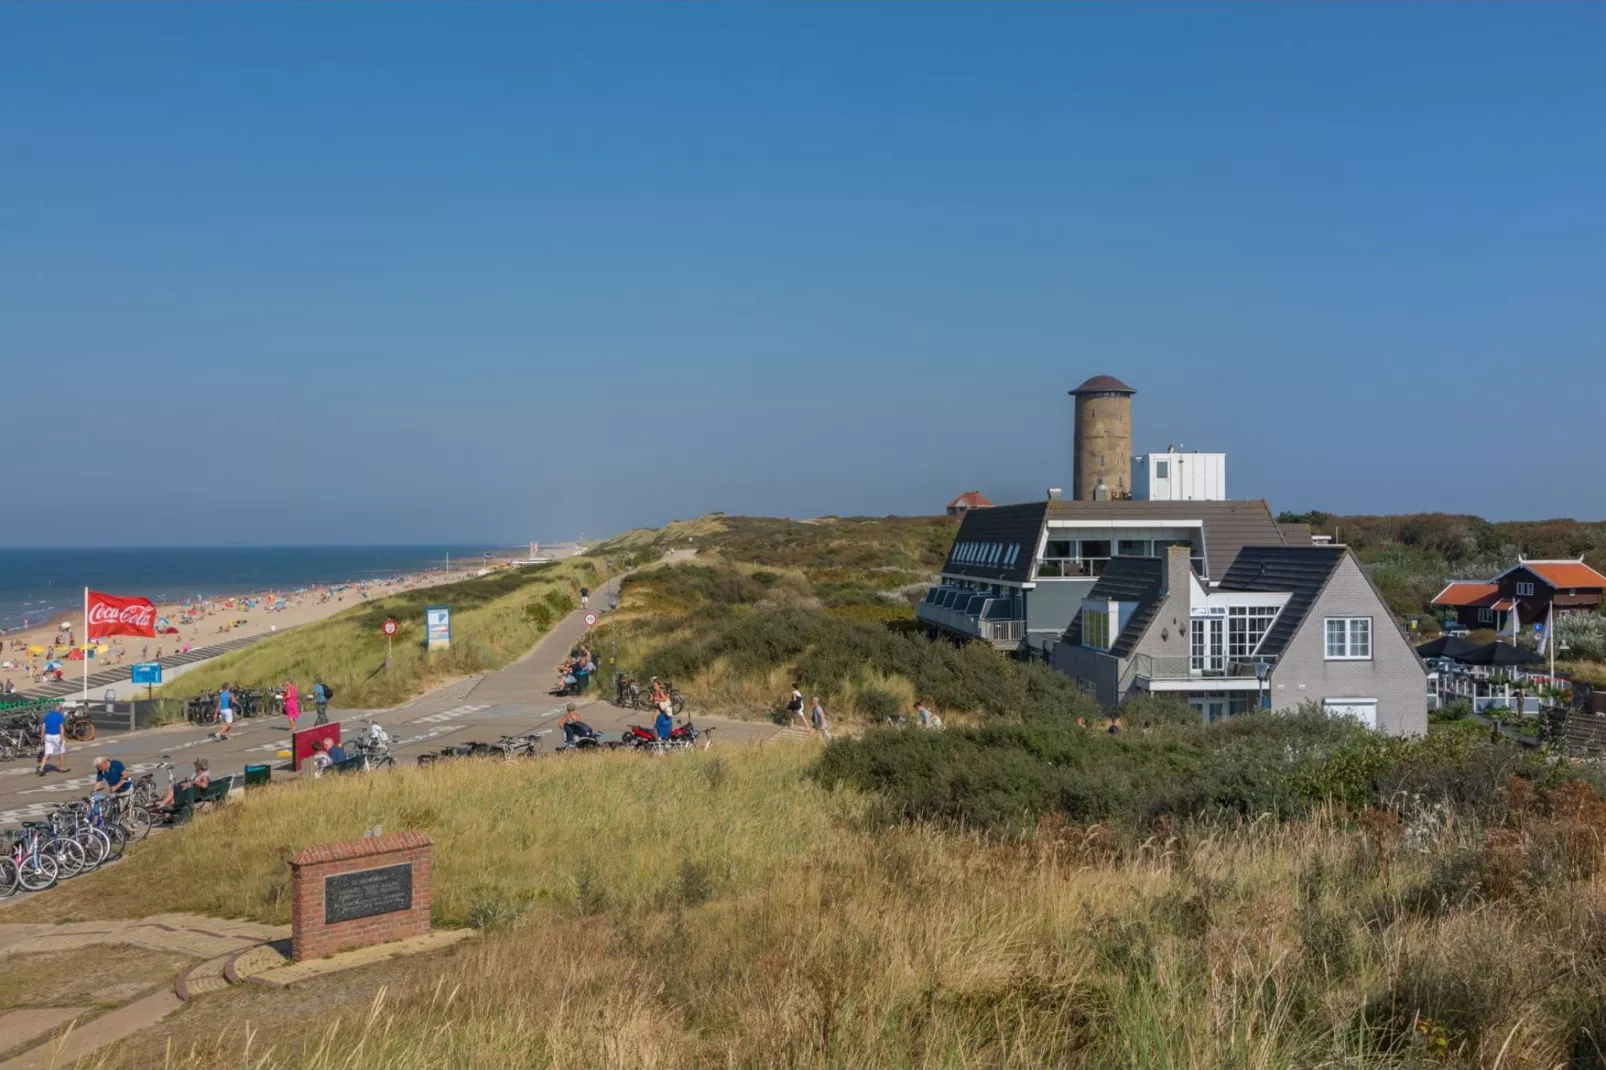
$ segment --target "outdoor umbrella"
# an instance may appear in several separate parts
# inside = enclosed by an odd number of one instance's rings
[[[1463,656],[1479,649],[1477,645],[1462,638],[1445,635],[1416,647],[1418,654],[1425,658],[1433,657],[1463,660]]]
[[[1506,642],[1496,641],[1477,648],[1455,659],[1466,664],[1477,665],[1500,666],[1538,665],[1545,663],[1540,655],[1523,650]]]

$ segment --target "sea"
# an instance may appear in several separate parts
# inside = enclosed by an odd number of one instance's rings
[[[36,626],[52,619],[75,620],[82,614],[83,587],[115,595],[145,597],[159,604],[199,597],[291,590],[306,586],[381,578],[444,566],[449,558],[454,566],[508,554],[508,548],[483,546],[297,546],[293,547],[198,547],[166,548],[0,549],[0,627]]]

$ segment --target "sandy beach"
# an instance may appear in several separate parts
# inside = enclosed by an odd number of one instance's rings
[[[250,595],[220,596],[200,602],[159,604],[158,618],[165,618],[178,634],[160,634],[155,637],[114,637],[100,641],[108,650],[91,660],[90,672],[179,652],[189,647],[204,647],[227,639],[254,636],[326,618],[363,601],[381,598],[404,591],[430,587],[466,579],[484,570],[477,568],[423,571],[386,579],[317,586]],[[37,682],[28,672],[28,647],[44,647],[46,655],[32,655],[34,669],[41,669],[48,658],[67,656],[66,635],[58,625],[71,621],[74,640],[81,639],[82,612],[58,615],[43,626],[10,632],[3,637],[3,653],[0,657],[0,680],[8,678],[20,689]],[[78,662],[63,662],[62,670],[68,679],[83,671]]]

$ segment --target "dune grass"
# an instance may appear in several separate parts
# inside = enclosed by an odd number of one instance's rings
[[[1006,841],[920,824],[886,823],[872,797],[822,787],[808,774],[814,747],[774,745],[653,760],[632,754],[507,766],[451,766],[278,789],[142,848],[125,864],[13,909],[28,912],[61,893],[119,905],[159,880],[186,907],[283,919],[282,854],[296,844],[354,834],[365,825],[426,827],[437,840],[436,918],[483,926],[482,940],[414,963],[405,979],[356,1004],[328,1006],[309,1018],[233,1020],[195,1048],[167,1054],[168,1065],[487,1067],[524,1066],[1222,1066],[1245,1067],[1597,1066],[1606,991],[1606,894],[1599,877],[1600,841],[1576,841],[1575,867],[1540,880],[1530,866],[1554,827],[1579,832],[1556,800],[1514,799],[1514,825],[1492,830],[1438,808],[1410,812],[1392,841],[1383,825],[1329,809],[1302,821],[1187,822],[1139,839],[1047,818],[1032,836]],[[176,885],[164,875],[199,872],[212,881]]]
[[[216,689],[225,681],[240,687],[272,686],[292,677],[306,691],[319,674],[334,689],[337,707],[375,708],[398,704],[450,679],[501,667],[526,653],[550,627],[578,604],[580,586],[598,586],[609,574],[606,560],[593,558],[575,558],[549,565],[527,567],[362,602],[338,614],[228,654],[194,669],[162,688],[161,698],[182,698]],[[444,604],[452,607],[452,646],[446,651],[425,650],[425,607]],[[387,617],[396,619],[401,628],[392,645],[389,668],[385,667],[387,643],[379,627]]]

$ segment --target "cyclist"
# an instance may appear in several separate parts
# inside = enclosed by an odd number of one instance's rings
[[[577,739],[592,736],[594,731],[579,717],[575,703],[571,702],[566,705],[566,711],[557,726],[563,729],[565,740],[565,745],[572,745]]]
[[[589,609],[589,587],[581,587],[581,601],[583,609]]]
[[[38,776],[43,777],[50,758],[57,757],[57,768],[59,772],[70,772],[65,763],[65,715],[58,707],[46,713],[42,721],[43,748],[37,772]]]
[[[132,784],[123,762],[103,756],[96,759],[94,765],[96,772],[94,793],[99,794],[103,789],[112,795],[122,796],[132,791]]]

